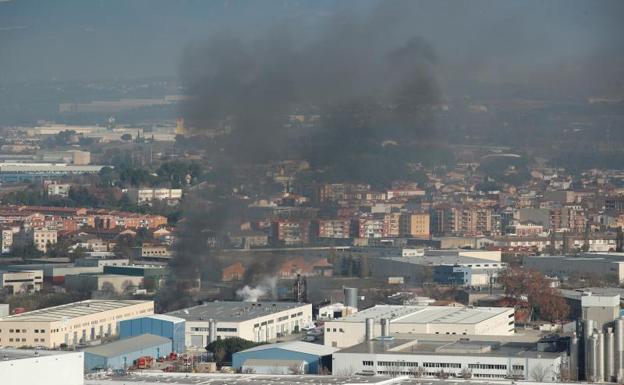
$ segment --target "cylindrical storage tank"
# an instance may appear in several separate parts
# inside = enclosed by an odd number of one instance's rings
[[[604,338],[605,341],[604,346],[604,360],[605,364],[604,371],[605,373],[604,380],[608,382],[613,382],[615,379],[615,362],[614,339],[613,328],[609,328]]]
[[[366,341],[370,341],[374,339],[374,319],[372,318],[366,318],[365,323],[365,339]]]
[[[390,333],[389,327],[390,325],[389,319],[384,318],[382,319],[381,320],[381,336],[384,337],[388,337]]]
[[[601,331],[597,331],[597,344],[596,349],[597,357],[596,361],[595,372],[596,382],[604,382],[604,370],[605,366],[604,353],[604,335]]]
[[[586,366],[586,380],[589,382],[597,382],[595,378],[596,373],[595,369],[597,364],[596,362],[597,358],[597,336],[595,335],[589,338],[586,342],[587,357]]]
[[[209,322],[209,342],[213,342],[217,340],[217,329],[216,322],[214,319],[210,319]]]
[[[345,306],[352,307],[357,309],[358,305],[358,288],[353,288],[345,287],[343,288],[345,300]]]
[[[590,348],[591,343],[590,342],[591,337],[594,332],[594,321],[590,320],[585,320],[583,324],[583,344],[584,348],[585,376],[586,380],[590,378],[590,371],[590,367],[591,361],[589,356]]]
[[[579,349],[578,342],[578,338],[576,333],[573,333],[571,338],[570,355],[570,376],[572,381],[578,380]]]
[[[615,320],[614,352],[615,358],[615,373],[617,382],[620,383],[624,380],[624,318],[620,318]]]

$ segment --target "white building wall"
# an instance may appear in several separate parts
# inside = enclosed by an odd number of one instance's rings
[[[343,353],[339,352],[333,354],[332,375],[341,376],[363,373],[378,375],[413,375],[418,373],[425,377],[434,377],[442,370],[449,375],[459,377],[464,370],[470,372],[474,380],[496,379],[501,380],[513,375],[529,380],[534,380],[537,373],[543,375],[543,382],[556,382],[563,357],[536,358],[520,357],[495,357],[480,355],[467,356],[457,355],[405,354]]]
[[[398,320],[390,322],[390,335],[397,334],[436,334],[479,335],[513,335],[515,319],[514,314],[514,310],[510,308],[506,311],[500,314],[491,317],[480,322],[470,323],[408,323]],[[328,346],[342,348],[353,346],[364,341],[365,337],[365,322],[350,322],[338,320],[326,321],[323,328],[325,333],[324,344]],[[381,329],[380,322],[376,321],[374,325],[374,336],[377,337],[381,335]]]
[[[14,360],[0,361],[1,384],[6,385],[84,385],[84,353],[80,352],[73,352],[61,354],[34,356],[31,358],[23,358]]]
[[[250,341],[259,342],[265,342],[278,338],[278,332],[284,335],[290,334],[294,331],[296,327],[301,328],[312,324],[312,308],[311,304],[306,304],[299,307],[273,313],[269,315],[238,322],[229,322],[217,321],[217,338],[239,337]],[[198,341],[202,341],[203,347],[207,343],[209,335],[209,319],[195,321],[187,321],[185,326],[186,330],[186,342],[187,346],[195,346]]]

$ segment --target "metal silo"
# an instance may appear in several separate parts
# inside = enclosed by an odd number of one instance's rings
[[[217,340],[217,331],[216,322],[214,319],[210,319],[209,322],[209,342],[213,342]]]
[[[596,373],[597,359],[597,336],[593,334],[586,342],[587,359],[586,362],[586,380],[589,382],[597,382],[595,377]]]
[[[365,323],[365,339],[366,341],[370,341],[374,339],[374,319],[372,318],[366,318]]]
[[[620,318],[615,320],[614,352],[615,358],[615,373],[617,382],[622,382],[624,379],[624,318]]]
[[[583,323],[583,342],[584,350],[583,354],[584,360],[585,378],[588,379],[591,377],[589,376],[594,374],[590,372],[591,360],[589,354],[590,354],[591,340],[592,335],[594,331],[594,321],[590,320],[585,320]]]
[[[579,343],[578,338],[576,332],[574,332],[571,338],[570,353],[570,372],[571,380],[575,381],[578,380],[579,360]]]
[[[604,347],[604,358],[605,364],[604,371],[605,373],[604,380],[608,382],[613,382],[615,378],[615,354],[614,345],[615,341],[613,332],[613,328],[609,328],[604,338],[605,342]]]
[[[345,301],[345,306],[347,306],[352,307],[357,309],[358,305],[358,290],[359,289],[355,288],[344,287],[343,289]]]
[[[595,380],[597,382],[604,382],[604,370],[605,366],[604,353],[604,335],[600,329],[596,334],[597,339],[596,352]]]
[[[384,337],[388,337],[390,332],[389,328],[390,324],[390,320],[386,318],[382,318],[381,321],[381,336]]]

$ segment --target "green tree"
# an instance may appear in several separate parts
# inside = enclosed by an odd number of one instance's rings
[[[246,349],[265,344],[263,343],[257,343],[237,337],[231,337],[218,340],[212,342],[206,346],[206,350],[215,354],[215,360],[220,364],[232,362],[232,354]]]

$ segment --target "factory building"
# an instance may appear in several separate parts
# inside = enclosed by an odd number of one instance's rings
[[[428,276],[428,271],[432,269],[434,283],[449,284],[465,286],[487,286],[507,265],[500,261],[501,256],[500,252],[480,251],[425,250],[425,252],[405,253],[411,249],[404,249],[402,255],[370,255],[369,261],[371,274],[377,278],[385,280],[389,277],[402,277],[405,283],[417,284],[422,283],[424,278]]]
[[[567,360],[565,348],[543,350],[539,349],[539,344],[532,343],[484,341],[458,337],[452,341],[447,341],[420,339],[384,339],[367,341],[337,352],[333,354],[333,374],[338,376],[351,374],[391,376],[413,376],[439,378],[452,377],[480,380],[497,380],[508,379],[529,380],[539,382],[560,382],[560,369]]]
[[[0,345],[12,347],[33,346],[40,346],[46,348],[57,348],[62,345],[73,346],[98,340],[103,336],[118,335],[118,323],[125,319],[154,314],[154,301],[126,300],[87,300],[8,316],[0,319]]]
[[[138,336],[144,334],[148,334],[155,335],[167,338],[171,340],[171,349],[175,352],[185,352],[185,320],[180,318],[175,317],[162,314],[155,314],[147,316],[121,321],[119,324],[119,335],[120,339]]]
[[[264,342],[274,340],[280,336],[296,332],[312,323],[312,305],[303,303],[273,302],[210,302],[204,304],[168,313],[168,315],[181,318],[186,320],[185,331],[186,346],[195,347],[204,347],[210,342],[221,338],[238,337],[257,342]]]
[[[274,367],[282,367],[284,374],[298,374],[296,373],[288,372],[288,369],[299,368],[304,368],[297,373],[302,374],[320,374],[325,371],[331,370],[331,355],[339,349],[311,343],[298,341],[291,341],[282,343],[262,345],[242,351],[233,354],[233,367],[244,372],[251,372],[259,374],[275,374],[269,371],[265,373],[264,369]],[[291,365],[276,365],[280,362],[290,362]],[[299,365],[298,362],[304,362],[303,366]]]
[[[513,308],[493,307],[416,306],[377,305],[341,319],[328,321],[324,325],[324,345],[340,348],[350,347],[366,340],[367,334],[373,337],[382,335],[384,328],[390,335],[413,334],[419,333],[426,334],[475,335],[495,335],[506,336],[514,334],[514,326],[515,320]]]
[[[84,355],[82,352],[48,351],[42,350],[8,349],[0,349],[0,382],[4,385],[84,385],[84,371],[83,367]]]
[[[40,291],[40,290],[43,285],[43,270],[25,270],[23,271],[10,272],[4,271],[0,271],[0,288],[10,294],[19,293]]]
[[[144,334],[139,336],[129,338],[85,349],[84,352],[84,367],[86,372],[90,372],[103,369],[125,369],[133,365],[136,359],[147,356],[156,359],[167,355],[172,352],[171,347],[172,347],[171,340],[164,337],[148,334]]]
[[[528,256],[524,258],[523,263],[526,268],[537,270],[546,275],[565,278],[571,275],[578,274],[582,276],[588,275],[607,276],[614,276],[620,282],[624,282],[624,255],[620,254],[609,254],[605,253],[601,254],[584,253],[579,256]]]
[[[141,277],[124,275],[102,274],[88,274],[67,275],[65,278],[65,288],[72,290],[95,291],[102,291],[115,293],[119,294],[126,293],[139,288],[143,285],[143,278]]]
[[[620,295],[595,295],[590,292],[584,292],[581,297],[581,322],[577,323],[577,327],[571,338],[570,351],[570,376],[572,380],[585,380],[589,382],[616,382],[621,383],[624,379],[624,318],[619,318],[620,312]]]

